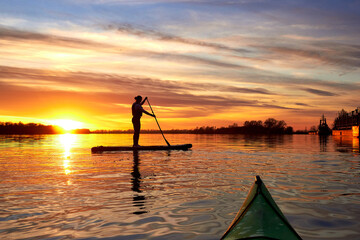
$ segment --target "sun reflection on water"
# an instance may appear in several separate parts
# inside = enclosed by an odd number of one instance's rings
[[[71,173],[72,172],[70,168],[71,168],[71,149],[76,140],[77,137],[76,134],[73,134],[68,133],[60,135],[60,141],[63,146],[64,150],[64,157],[63,161],[64,173],[67,175]]]

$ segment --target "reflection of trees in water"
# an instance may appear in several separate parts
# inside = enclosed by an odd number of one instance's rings
[[[131,172],[132,178],[131,180],[132,184],[132,191],[134,191],[133,202],[133,206],[137,207],[140,209],[132,213],[137,215],[147,213],[145,205],[146,199],[145,195],[141,194],[142,193],[141,186],[141,175],[139,169],[140,160],[138,151],[133,151],[133,171]]]
[[[272,148],[280,146],[285,144],[285,139],[284,135],[268,135],[264,138],[266,145],[270,148]],[[288,138],[289,140],[292,138]]]
[[[336,145],[336,151],[341,152],[349,152],[360,153],[359,138],[358,138],[351,136],[332,136]]]
[[[233,142],[234,143],[239,143],[241,144],[242,142],[247,145],[247,144],[255,146],[261,146],[266,145],[266,147],[273,148],[278,147],[287,143],[292,142],[292,135],[263,135],[253,134],[249,135],[245,134],[230,134],[232,135],[227,135],[229,141]]]
[[[29,144],[37,142],[40,140],[41,140],[45,139],[44,135],[3,135],[1,136],[0,134],[0,142],[8,143],[12,142],[25,143],[29,143]]]

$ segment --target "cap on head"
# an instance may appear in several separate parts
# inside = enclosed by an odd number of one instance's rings
[[[133,99],[138,100],[139,99],[140,100],[143,98],[139,95],[137,96]]]

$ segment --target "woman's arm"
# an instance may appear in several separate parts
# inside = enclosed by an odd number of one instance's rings
[[[144,113],[150,116],[155,117],[155,115],[148,112],[141,107],[143,113]],[[147,97],[145,97],[145,99],[139,104],[143,105],[147,99]]]
[[[143,109],[143,113],[144,113],[150,116],[155,117],[155,115],[150,113]]]
[[[139,104],[142,105],[143,105],[147,99],[147,97],[145,97],[145,99]]]

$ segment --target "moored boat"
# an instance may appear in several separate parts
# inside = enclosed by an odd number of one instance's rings
[[[221,239],[224,240],[231,240],[252,239],[256,240],[263,239],[292,240],[302,239],[290,224],[273,199],[259,176],[256,176],[256,180],[251,189],[245,201],[230,226]]]

